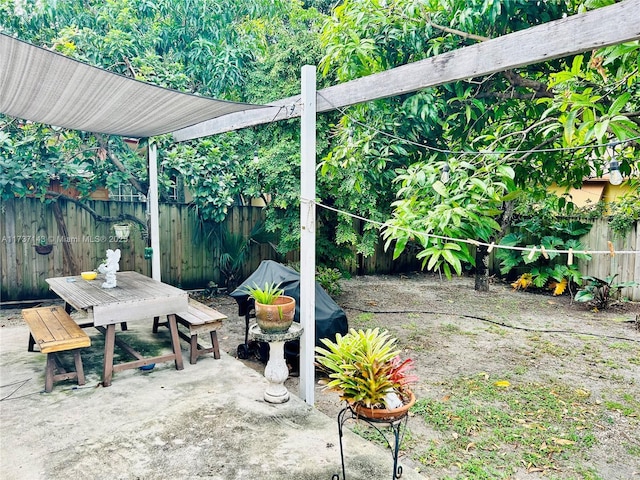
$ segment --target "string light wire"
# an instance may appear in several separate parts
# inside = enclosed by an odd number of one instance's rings
[[[618,140],[605,143],[567,147],[544,148],[524,150],[477,151],[468,150],[466,151],[456,151],[428,145],[423,143],[419,143],[378,129],[354,118],[347,113],[345,109],[333,105],[331,101],[318,92],[318,95],[322,97],[325,101],[354,123],[376,134],[382,135],[400,142],[416,146],[427,150],[446,154],[459,156],[466,155],[504,155],[523,154],[544,153],[567,152],[576,151],[586,149],[593,149],[607,147],[612,147],[634,141],[640,140],[640,136],[631,137],[624,140]]]
[[[624,140],[611,141],[606,143],[568,147],[545,148],[525,150],[479,151],[456,151],[432,146],[412,141],[378,129],[354,118],[347,113],[345,109],[336,106],[320,92],[318,93],[325,101],[354,123],[377,134],[382,135],[400,142],[416,146],[431,151],[452,155],[505,155],[522,154],[566,152],[607,147],[613,147],[640,139],[640,136],[631,137]],[[523,247],[495,244],[494,242],[488,243],[470,239],[454,238],[421,232],[407,228],[395,226],[385,222],[380,222],[332,207],[313,200],[309,200],[319,207],[375,225],[380,229],[390,227],[418,236],[468,244],[487,247],[489,252],[496,248],[516,251],[529,252],[529,257],[533,257],[538,250],[538,247]],[[570,257],[568,261],[573,264],[573,256],[577,254],[592,255],[606,254],[612,256],[618,255],[633,254],[637,255],[639,252],[631,250],[614,252],[611,247],[607,250],[598,251],[580,250],[552,250],[557,254],[566,254]],[[541,244],[539,252],[546,257],[549,253]]]

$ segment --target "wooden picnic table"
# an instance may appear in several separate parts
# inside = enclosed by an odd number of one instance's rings
[[[113,288],[101,288],[105,276],[99,275],[95,280],[85,280],[80,276],[58,277],[46,279],[50,289],[63,299],[69,307],[86,313],[87,319],[82,326],[93,326],[105,334],[105,344],[102,382],[105,387],[111,385],[113,373],[128,369],[137,368],[154,363],[174,360],[177,371],[184,369],[175,314],[188,311],[188,293],[182,290],[132,271],[116,273],[117,286]],[[172,346],[172,353],[151,357],[144,357],[123,341],[116,338],[116,325],[139,321],[148,321],[151,327],[154,317],[167,317]],[[137,359],[129,362],[114,364],[114,349],[116,344]]]

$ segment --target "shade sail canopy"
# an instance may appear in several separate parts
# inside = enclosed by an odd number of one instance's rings
[[[89,65],[0,33],[0,113],[27,120],[77,130],[134,137],[148,137],[164,134],[231,113],[262,107],[258,105],[231,102],[183,93],[148,84]]]

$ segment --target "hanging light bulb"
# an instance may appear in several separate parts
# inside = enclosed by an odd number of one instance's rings
[[[622,175],[619,169],[619,162],[613,158],[609,164],[609,180],[610,184],[615,185],[620,185],[623,180]]]
[[[253,162],[255,163],[259,162],[259,160],[258,151],[254,151]]]
[[[450,167],[448,163],[445,163],[442,169],[442,171],[440,179],[443,184],[447,184],[449,182],[450,178]]]

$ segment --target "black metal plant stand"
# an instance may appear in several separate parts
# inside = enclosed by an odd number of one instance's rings
[[[343,444],[343,429],[345,422],[351,419],[361,420],[377,430],[383,437],[391,450],[393,461],[393,480],[399,479],[402,475],[402,466],[398,464],[398,458],[400,446],[408,419],[408,415],[406,414],[393,421],[369,419],[357,414],[350,405],[340,411],[337,418],[339,435],[342,475],[336,474],[332,475],[332,480],[346,480]],[[380,426],[390,426],[393,434],[393,446]]]

